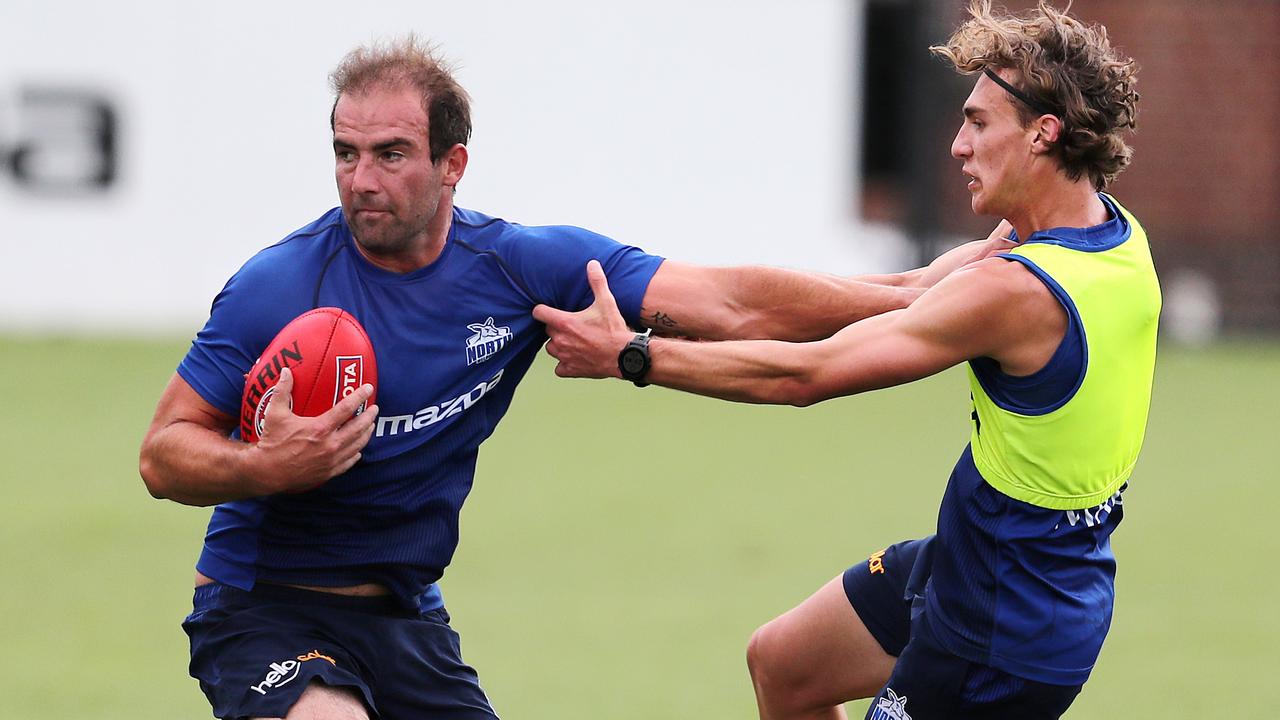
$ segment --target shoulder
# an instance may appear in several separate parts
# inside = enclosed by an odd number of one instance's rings
[[[601,242],[614,242],[605,236],[582,228],[569,225],[526,225],[468,210],[456,208],[454,219],[458,229],[457,237],[464,242],[475,246],[495,249],[525,245],[539,246]]]
[[[259,251],[245,262],[233,278],[283,281],[291,277],[312,272],[313,268],[324,262],[334,251],[345,243],[348,233],[340,208],[334,208],[316,220],[296,230],[277,242]]]
[[[923,294],[920,299],[937,298],[953,303],[959,302],[966,306],[1017,310],[1018,304],[1034,300],[1041,296],[1052,301],[1052,296],[1042,281],[1025,265],[1010,258],[990,257],[973,263],[950,274],[929,291]]]
[[[569,257],[604,257],[625,247],[608,237],[579,227],[568,225],[523,225],[473,211],[455,208],[456,238],[461,246],[473,252],[492,253],[518,265],[544,266]]]
[[[487,215],[483,213],[455,206],[453,210],[453,221],[460,234],[476,233],[487,230],[491,232],[505,232],[517,226],[501,218]]]
[[[913,332],[933,337],[965,349],[968,357],[990,356],[999,358],[1005,355],[1007,350],[1047,331],[1051,333],[1066,319],[1061,306],[1043,282],[1020,263],[997,256],[976,262],[949,275],[924,294],[909,307],[904,319]]]
[[[335,209],[252,256],[230,277],[213,301],[211,309],[212,316],[231,320],[220,325],[227,333],[236,332],[236,324],[262,322],[262,327],[277,329],[294,316],[311,307],[322,271],[344,245],[349,235],[339,210]]]

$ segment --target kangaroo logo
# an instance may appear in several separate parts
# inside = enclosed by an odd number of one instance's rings
[[[504,347],[513,335],[509,327],[496,325],[493,317],[488,317],[484,323],[474,323],[467,326],[474,334],[468,338],[466,343],[467,365],[473,365],[485,361]]]
[[[911,716],[906,712],[905,707],[908,698],[904,696],[898,696],[892,688],[885,687],[885,697],[879,698],[873,712],[870,716],[871,720],[911,720]]]

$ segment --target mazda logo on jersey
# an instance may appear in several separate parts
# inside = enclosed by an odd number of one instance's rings
[[[116,182],[118,171],[118,113],[113,102],[101,91],[59,86],[29,85],[11,93],[0,87],[0,171],[20,190],[48,194],[76,194],[106,190]]]

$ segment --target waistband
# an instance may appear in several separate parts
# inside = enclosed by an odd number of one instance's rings
[[[419,617],[427,612],[426,608],[410,608],[403,605],[392,595],[370,596],[350,596],[278,585],[258,583],[250,591],[217,582],[195,587],[193,597],[193,607],[196,612],[217,607],[280,604],[322,607],[377,615],[399,617]]]

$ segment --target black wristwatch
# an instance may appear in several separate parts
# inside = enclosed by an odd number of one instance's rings
[[[621,351],[618,356],[618,366],[622,378],[631,381],[638,387],[644,387],[648,385],[644,380],[651,367],[651,361],[649,349],[651,330],[647,330],[642,333],[637,333]]]

